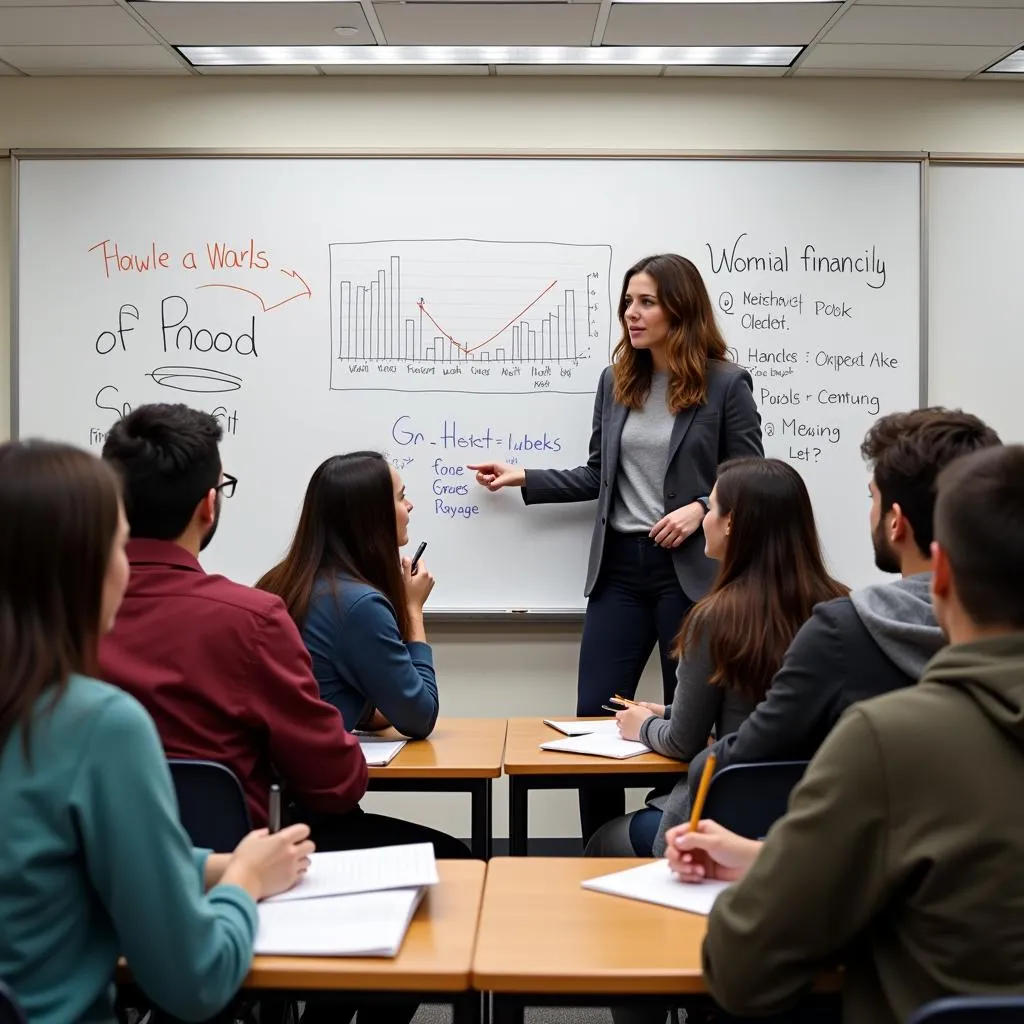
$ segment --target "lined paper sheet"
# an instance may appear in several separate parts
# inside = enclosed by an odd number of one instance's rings
[[[711,910],[718,895],[732,883],[713,881],[697,883],[681,882],[671,871],[666,861],[660,860],[653,863],[598,877],[581,883],[583,888],[612,895],[653,903],[706,916]]]
[[[573,753],[594,755],[618,759],[623,759],[649,752],[651,748],[640,742],[624,740],[616,736],[594,733],[540,744],[541,749]]]
[[[259,924],[254,949],[257,954],[304,956],[397,956],[412,918],[425,890],[416,888],[278,903],[267,901],[259,905]]]
[[[544,719],[543,723],[568,736],[578,736],[596,734],[618,737],[619,731],[617,719],[593,721],[560,721]]]
[[[429,842],[351,851],[313,853],[308,871],[292,889],[268,899],[266,903],[283,902],[404,888],[414,888],[437,884],[438,877],[433,846]]]
[[[388,764],[398,753],[403,748],[407,741],[403,739],[394,741],[383,740],[360,736],[359,744],[368,766],[383,766]]]

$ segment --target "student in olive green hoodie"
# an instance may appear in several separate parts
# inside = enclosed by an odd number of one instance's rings
[[[932,591],[936,616],[952,643],[930,661],[918,685],[854,705],[826,740],[791,799],[789,811],[761,844],[744,840],[706,820],[694,834],[681,825],[667,836],[669,863],[686,882],[708,877],[740,881],[720,895],[709,918],[703,966],[713,996],[728,1013],[761,1016],[786,1010],[807,994],[820,971],[840,962],[844,965],[844,1024],[900,1024],[923,1003],[952,994],[1024,994],[1024,687],[1024,446],[988,448],[955,461],[938,477]]]
[[[98,638],[112,623],[128,581],[127,528],[114,471],[91,455],[65,445],[18,441],[0,445],[0,977],[13,991],[33,1024],[114,1024],[112,980],[118,956],[124,954],[141,990],[163,1010],[182,1020],[206,1020],[227,1005],[249,971],[257,922],[255,900],[290,888],[307,866],[312,847],[306,825],[295,825],[272,836],[252,832],[230,856],[193,850],[180,824],[169,772],[154,724],[134,698],[93,678]]]

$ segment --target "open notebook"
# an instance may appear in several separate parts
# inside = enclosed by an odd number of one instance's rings
[[[581,736],[572,736],[540,744],[541,749],[555,751],[592,755],[618,759],[623,759],[649,752],[651,748],[640,742],[624,740],[616,736],[599,733],[592,733]]]
[[[673,874],[664,859],[652,863],[602,876],[581,883],[584,889],[656,904],[703,915],[709,914],[717,897],[730,883],[714,881],[691,883],[681,881]]]
[[[370,956],[393,957],[398,954],[412,918],[426,890],[421,887],[279,903],[271,901],[259,904],[259,925],[254,947],[256,954],[303,956]]]
[[[404,888],[418,888],[437,884],[438,876],[433,846],[429,842],[340,852],[312,853],[308,871],[292,889],[267,899],[266,903],[279,903]]]
[[[584,721],[574,720],[553,720],[543,719],[544,724],[570,737],[595,734],[619,737],[619,728],[617,719]]]
[[[308,873],[290,890],[259,903],[259,927],[254,951],[261,954],[304,956],[396,956],[412,918],[427,888],[439,882],[433,846],[426,843],[352,851],[313,853]]]
[[[393,759],[407,742],[405,739],[392,741],[373,738],[360,735],[359,744],[368,766],[385,766]]]

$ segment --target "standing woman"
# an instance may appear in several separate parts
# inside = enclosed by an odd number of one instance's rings
[[[474,464],[478,482],[492,491],[519,485],[526,504],[598,500],[585,589],[588,600],[579,660],[577,715],[598,715],[614,693],[634,697],[641,673],[655,644],[660,651],[664,703],[671,704],[675,682],[674,640],[685,613],[710,589],[716,565],[705,556],[700,528],[719,463],[739,456],[763,456],[760,424],[749,373],[730,362],[701,273],[689,259],[673,254],[645,257],[626,272],[617,310],[623,333],[598,384],[588,464],[569,470],[527,470],[502,463]],[[601,824],[624,813],[624,787],[604,785],[580,792],[581,825],[585,844]]]

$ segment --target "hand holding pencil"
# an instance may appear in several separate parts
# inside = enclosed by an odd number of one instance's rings
[[[694,801],[689,823],[675,827],[666,834],[666,857],[672,871],[684,882],[701,882],[705,880],[736,881],[744,875],[759,853],[761,846],[759,841],[744,838],[710,820],[703,820],[701,816],[715,766],[715,755],[709,755],[705,763],[697,795]]]

